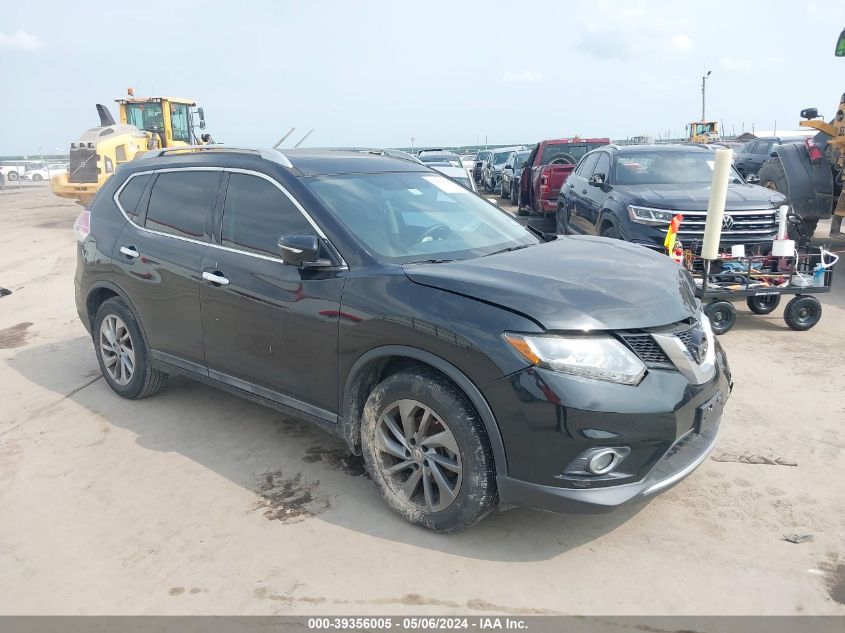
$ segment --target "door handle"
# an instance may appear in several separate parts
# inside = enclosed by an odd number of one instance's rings
[[[227,278],[220,273],[207,271],[203,271],[202,274],[202,278],[215,284],[222,285],[227,285],[230,283],[228,278]]]
[[[121,246],[119,250],[120,253],[131,259],[138,258],[140,254],[135,248],[134,246]]]
[[[574,189],[574,184],[570,184],[569,187],[570,189]]]
[[[587,189],[582,189],[582,194],[586,194],[588,193]]]

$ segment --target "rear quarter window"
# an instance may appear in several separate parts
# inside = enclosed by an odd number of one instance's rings
[[[138,213],[138,205],[145,189],[152,176],[150,173],[129,178],[118,197],[121,207],[128,216],[135,217]]]

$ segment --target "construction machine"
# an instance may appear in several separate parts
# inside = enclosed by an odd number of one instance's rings
[[[702,121],[691,122],[687,126],[688,133],[687,138],[688,142],[697,143],[709,143],[720,140],[718,128],[718,122],[714,121]]]
[[[758,175],[762,185],[786,195],[793,212],[802,218],[803,232],[812,235],[820,219],[828,219],[833,212],[835,204],[836,213],[831,229],[831,235],[840,234],[841,219],[845,214],[845,194],[843,190],[843,173],[845,169],[845,94],[842,94],[834,116],[828,123],[820,116],[817,108],[808,108],[801,111],[800,115],[804,120],[798,124],[802,127],[814,129],[818,132],[801,143],[776,146],[772,156],[760,169]],[[845,28],[839,35],[834,56],[845,57]]]
[[[58,175],[51,179],[51,188],[57,196],[73,199],[86,206],[119,164],[129,161],[149,150],[180,146],[200,145],[213,142],[208,133],[197,134],[197,128],[202,131],[206,127],[203,108],[195,108],[196,104],[193,100],[173,97],[156,97],[136,98],[130,88],[126,98],[115,100],[119,107],[119,124],[115,121],[108,109],[102,104],[96,105],[101,125],[87,130],[70,147],[70,163],[67,173]]]

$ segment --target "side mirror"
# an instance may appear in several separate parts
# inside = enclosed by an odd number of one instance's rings
[[[278,244],[283,262],[289,265],[301,268],[313,268],[330,267],[334,264],[328,259],[317,257],[320,246],[318,236],[311,234],[285,234],[280,237]]]
[[[818,108],[809,108],[801,110],[800,115],[802,118],[810,120],[818,117]]]
[[[590,176],[588,180],[588,184],[592,186],[600,187],[605,184],[605,174],[601,173],[595,173]]]
[[[200,106],[197,110],[197,112],[199,116],[200,121],[199,125],[200,129],[205,129],[206,125],[204,117],[204,109]]]
[[[513,170],[513,166],[509,165],[505,165],[504,168],[506,170]]]
[[[777,157],[778,155],[776,151],[772,151],[770,154],[770,157]]]

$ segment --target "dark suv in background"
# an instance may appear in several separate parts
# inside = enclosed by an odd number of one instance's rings
[[[803,138],[762,137],[755,140],[750,141],[733,154],[733,164],[743,178],[754,180],[763,164],[771,158],[776,156],[775,151],[779,145],[803,143]]]
[[[623,146],[609,145],[585,155],[561,188],[556,215],[557,233],[597,235],[630,241],[662,252],[668,226],[674,215],[681,213],[684,217],[678,236],[684,246],[699,250],[703,238],[712,177],[713,149],[689,145],[657,145]],[[779,208],[787,203],[784,196],[775,191],[747,183],[735,171],[729,183],[721,242],[723,248],[742,243],[751,250],[768,250],[777,232]]]
[[[727,362],[695,297],[689,275],[666,257],[619,241],[550,236],[522,227],[514,218],[460,185],[415,162],[371,153],[325,150],[254,150],[207,146],[200,149],[160,150],[120,166],[77,220],[78,256],[74,287],[79,315],[91,335],[102,373],[112,390],[130,400],[150,396],[163,389],[170,373],[183,374],[314,423],[346,440],[351,451],[360,454],[385,502],[409,521],[443,533],[466,528],[501,502],[560,511],[597,511],[653,496],[692,472],[712,448],[731,382]]]

